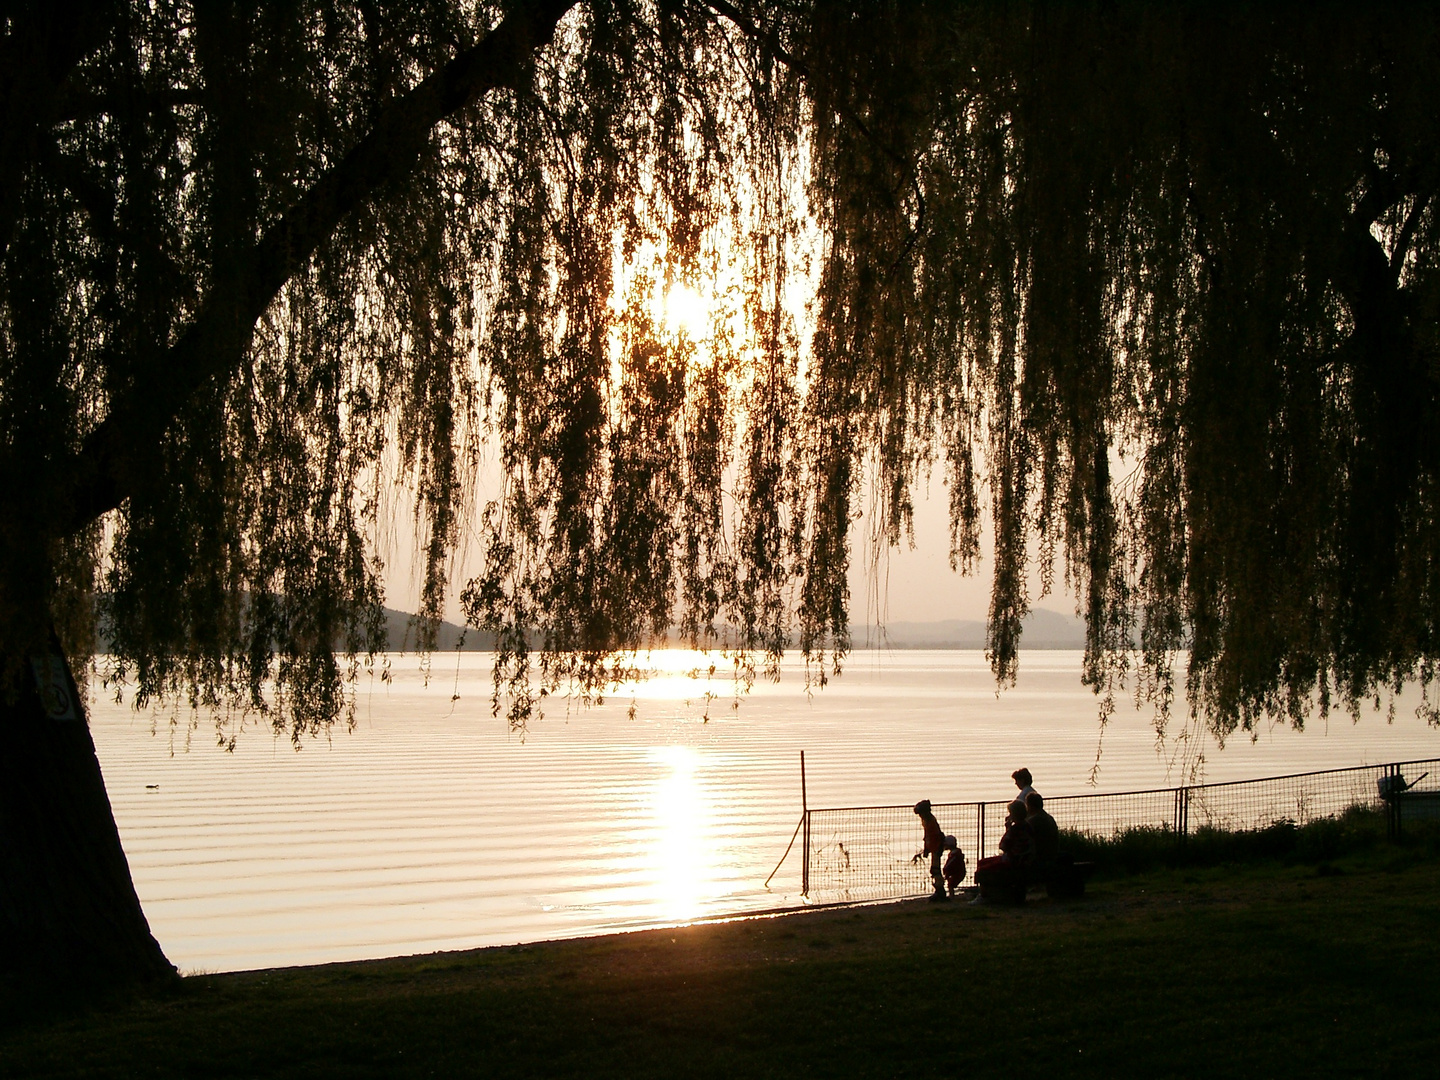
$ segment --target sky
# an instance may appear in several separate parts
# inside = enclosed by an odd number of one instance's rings
[[[988,612],[992,564],[988,529],[982,536],[982,559],[975,573],[967,578],[949,568],[948,493],[938,476],[915,492],[914,546],[887,550],[877,563],[867,549],[868,525],[863,518],[853,524],[850,611],[853,626],[950,620],[985,620]],[[387,606],[413,612],[419,592],[419,567],[408,508],[401,499],[391,512],[389,534],[380,547],[386,563],[385,582]],[[477,544],[463,553],[452,579],[446,619],[462,623],[458,597],[466,582],[479,566]],[[1063,574],[1058,566],[1055,573],[1057,593],[1039,600],[1039,570],[1031,569],[1031,594],[1034,605],[1073,615],[1076,606],[1073,597],[1064,591]]]
[[[949,566],[948,493],[938,478],[931,480],[928,500],[924,489],[916,492],[914,548],[890,549],[882,555],[875,573],[870,573],[872,559],[863,551],[852,550],[851,593],[852,622],[856,624],[936,621],[954,619],[983,621],[987,618],[993,565],[989,530],[982,535],[982,559],[974,573],[966,578]],[[1073,615],[1075,600],[1064,591],[1063,568],[1057,567],[1054,577],[1058,593],[1039,600],[1040,583],[1038,570],[1032,570],[1030,581],[1032,604]],[[865,528],[861,521],[856,530]]]
[[[981,535],[982,558],[974,574],[966,578],[949,566],[948,493],[938,473],[914,492],[914,545],[888,549],[876,559],[867,542],[869,527],[863,516],[851,525],[850,618],[853,626],[950,620],[987,620],[992,566],[989,530]],[[626,297],[634,268],[647,269],[653,294],[650,301],[657,323],[703,343],[708,322],[729,326],[731,333],[744,334],[745,328],[731,305],[740,263],[711,267],[720,277],[704,282],[702,291],[678,284],[664,291],[661,253],[651,244],[626,259],[617,257],[616,298]],[[405,611],[415,611],[419,590],[419,568],[414,556],[417,546],[411,527],[413,502],[399,494],[380,548],[386,563],[386,605]],[[802,231],[791,254],[797,267],[787,305],[806,354],[814,326],[807,298],[814,295],[819,233]],[[463,622],[458,599],[463,587],[478,567],[478,543],[465,550],[463,544],[452,579],[446,619]],[[1032,605],[1072,615],[1076,607],[1073,597],[1064,592],[1063,574],[1057,566],[1054,578],[1059,593],[1039,599],[1039,569],[1031,568],[1030,585]],[[484,488],[499,488],[493,461],[482,469],[476,506],[493,497]],[[861,491],[857,499],[863,506],[869,493]]]

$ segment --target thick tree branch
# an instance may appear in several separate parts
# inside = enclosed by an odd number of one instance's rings
[[[102,45],[113,19],[113,4],[105,0],[82,0],[78,2],[22,4],[9,21],[11,30],[0,39],[0,259],[4,258],[9,244],[19,203],[19,189],[26,170],[40,149],[40,136],[51,124],[64,81],[77,65]]]
[[[93,430],[74,459],[56,472],[72,482],[55,531],[69,535],[122,503],[158,459],[164,434],[191,397],[211,380],[228,378],[241,364],[255,324],[286,283],[348,214],[365,203],[382,185],[406,178],[435,126],[494,88],[523,86],[534,52],[552,38],[559,20],[578,0],[537,0],[514,11],[477,45],[468,49],[380,112],[371,130],[247,251],[240,255],[226,289],[211,289],[189,329],[171,346],[137,366],[142,373],[128,393],[114,401],[107,417]]]
[[[1433,192],[1427,192],[1417,197],[1399,233],[1390,257],[1391,277],[1398,283],[1404,267],[1404,263],[1420,221],[1433,196]]]
[[[90,230],[95,237],[114,246],[120,246],[125,240],[116,217],[116,200],[114,191],[90,176],[83,161],[77,157],[60,152],[51,139],[42,148],[39,157],[45,168],[74,199],[85,212],[90,224]]]
[[[122,107],[107,94],[83,90],[72,93],[62,92],[57,99],[51,123],[92,121],[104,116],[113,114]],[[202,104],[204,92],[188,87],[173,87],[148,92],[141,88],[133,88],[127,96],[126,107],[133,109],[137,107],[149,113],[164,112]]]

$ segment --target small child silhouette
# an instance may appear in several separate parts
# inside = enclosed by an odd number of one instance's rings
[[[944,838],[947,854],[942,873],[950,896],[954,897],[964,880],[967,870],[966,857],[959,847],[956,838],[952,835],[948,835]]]

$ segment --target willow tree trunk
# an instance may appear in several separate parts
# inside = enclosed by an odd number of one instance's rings
[[[53,647],[49,655],[23,660],[19,675],[0,696],[0,973],[12,994],[28,987],[81,989],[175,978],[175,971],[151,934],[132,881],[75,681],[60,651]]]

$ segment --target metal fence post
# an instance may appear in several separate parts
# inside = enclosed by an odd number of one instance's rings
[[[1381,786],[1385,810],[1387,830],[1387,838],[1393,841],[1400,837],[1402,829],[1399,789],[1400,768],[1398,764],[1386,764],[1384,774],[1387,779]]]
[[[802,896],[808,898],[809,892],[811,837],[810,813],[807,809],[804,813],[802,875]]]
[[[1188,838],[1188,815],[1190,799],[1190,789],[1186,786],[1174,788],[1173,822],[1172,826],[1177,843],[1183,846]]]
[[[802,812],[804,824],[802,871],[802,896],[809,898],[809,889],[811,844],[811,824],[806,783],[805,760],[804,751],[801,751],[800,756],[802,787]]]
[[[1403,838],[1404,821],[1403,804],[1403,785],[1399,785],[1393,799],[1395,826],[1395,834],[1397,839]],[[1397,780],[1403,780],[1397,765],[1396,772]]]
[[[977,802],[977,835],[976,858],[977,862],[985,857],[985,802]]]

